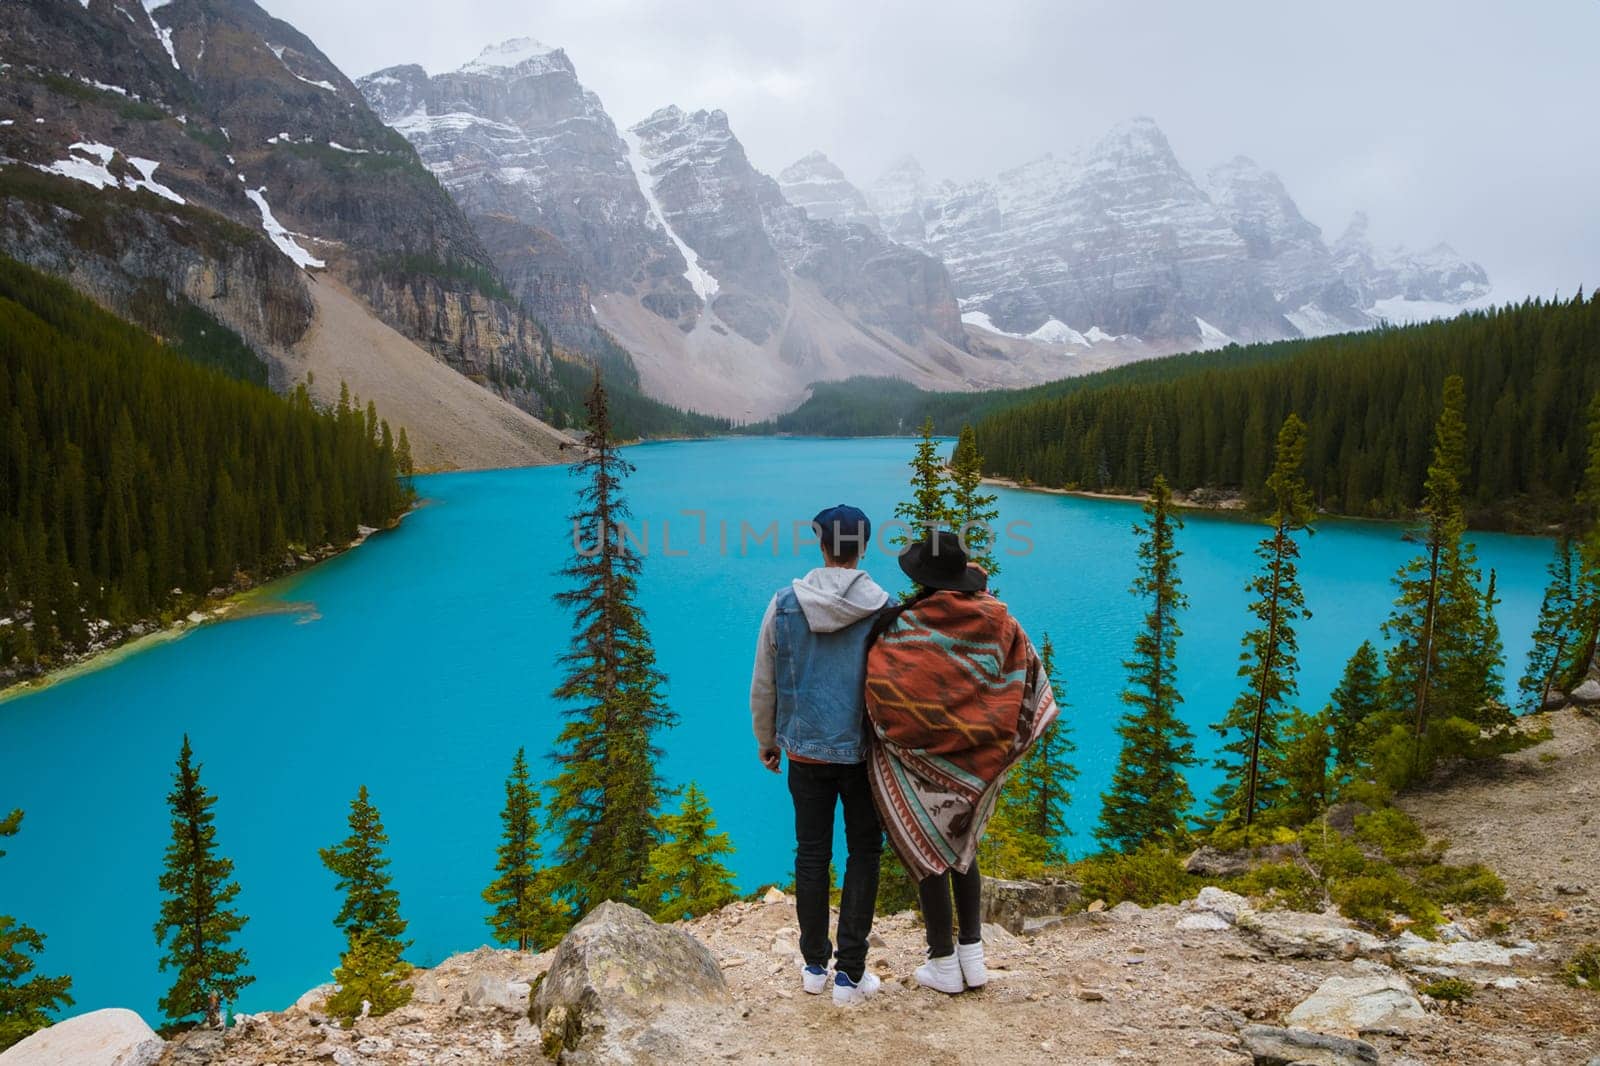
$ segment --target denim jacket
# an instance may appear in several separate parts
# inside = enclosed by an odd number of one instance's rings
[[[763,620],[751,690],[752,725],[761,748],[780,747],[794,756],[831,763],[856,763],[866,758],[863,733],[865,655],[872,621],[889,597],[862,571],[835,567],[818,568],[775,595]]]

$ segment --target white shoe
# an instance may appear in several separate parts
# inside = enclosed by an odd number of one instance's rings
[[[980,988],[987,984],[989,978],[984,959],[984,946],[981,942],[969,945],[958,944],[956,953],[962,978],[968,988]]]
[[[829,983],[828,972],[824,967],[807,965],[802,962],[801,969],[803,988],[804,992],[811,995],[821,995],[826,989]]]
[[[953,995],[959,994],[965,990],[961,966],[955,953],[950,955],[931,959],[915,970],[914,975],[920,986]]]
[[[880,990],[881,980],[876,975],[866,971],[859,982],[851,982],[847,975],[842,972],[836,972],[833,988],[833,1002],[835,1006],[847,1006],[860,1004],[874,996]]]

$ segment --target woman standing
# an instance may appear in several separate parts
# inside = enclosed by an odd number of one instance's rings
[[[1009,769],[1054,720],[1058,712],[1050,684],[1029,639],[1002,603],[987,592],[984,570],[971,564],[957,534],[940,530],[908,548],[900,557],[901,568],[920,588],[912,600],[886,610],[876,623],[867,658],[866,705],[872,726],[869,775],[882,820],[897,855],[918,883],[930,957],[914,974],[921,985],[952,994],[987,983],[981,932],[978,846]],[[952,943],[952,924],[958,927],[959,943]]]

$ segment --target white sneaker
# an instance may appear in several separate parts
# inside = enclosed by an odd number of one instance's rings
[[[987,984],[989,978],[984,959],[984,946],[981,942],[968,945],[958,944],[956,953],[962,978],[968,988],[979,988]]]
[[[955,953],[950,955],[931,959],[915,970],[914,975],[920,986],[953,995],[959,994],[965,990],[961,966]]]
[[[808,965],[802,963],[801,968],[803,987],[804,992],[811,995],[821,995],[826,989],[829,983],[827,970],[823,967]]]
[[[872,972],[865,972],[860,982],[852,982],[844,972],[836,972],[833,988],[833,1002],[835,1006],[847,1006],[861,1004],[878,993],[882,981]]]

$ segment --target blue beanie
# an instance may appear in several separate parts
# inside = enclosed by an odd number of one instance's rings
[[[864,554],[870,541],[871,531],[870,521],[864,512],[850,505],[841,504],[825,509],[817,514],[812,523],[820,542],[832,558],[854,558]]]

